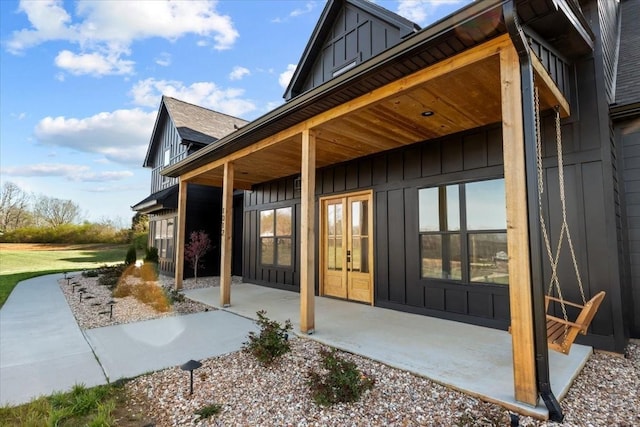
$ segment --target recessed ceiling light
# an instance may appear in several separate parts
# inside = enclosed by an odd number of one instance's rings
[[[424,111],[420,114],[424,117],[429,117],[434,115],[434,112],[432,111],[426,110],[428,111]]]

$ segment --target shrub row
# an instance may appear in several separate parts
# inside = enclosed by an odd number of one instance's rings
[[[81,225],[73,224],[68,224],[55,227],[26,227],[7,232],[0,236],[0,243],[52,243],[75,244],[97,243],[118,244],[122,244],[131,243],[139,249],[145,249],[147,240],[147,233],[135,233],[130,230],[118,230],[112,227],[100,224],[86,223]]]

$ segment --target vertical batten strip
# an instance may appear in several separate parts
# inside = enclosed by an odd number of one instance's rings
[[[233,200],[234,164],[227,161],[224,165],[223,192],[221,228],[221,256],[220,279],[220,302],[221,306],[226,307],[230,305],[231,270],[232,270],[232,234]]]
[[[538,397],[534,339],[533,333],[532,288],[530,263],[525,155],[521,83],[518,57],[514,47],[509,47],[500,52],[500,67],[502,106],[502,117],[504,172],[507,213],[507,225],[510,307],[515,400],[534,406],[538,403]]]
[[[186,225],[187,196],[188,188],[188,183],[180,178],[179,185],[178,218],[177,219],[177,229],[175,269],[175,289],[177,290],[182,289],[183,282],[184,262],[184,253]]]
[[[301,234],[300,243],[300,296],[301,300],[300,311],[300,326],[301,332],[312,333],[315,328],[315,236],[314,232],[315,226],[315,171],[316,149],[316,137],[314,132],[310,130],[303,130],[302,135],[301,196],[301,223],[300,230]]]

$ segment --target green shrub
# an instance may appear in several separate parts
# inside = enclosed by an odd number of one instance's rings
[[[292,329],[291,321],[287,319],[283,327],[279,322],[270,320],[266,316],[266,311],[262,310],[256,313],[258,317],[257,324],[260,328],[259,334],[253,332],[249,332],[249,341],[243,344],[243,351],[251,353],[255,357],[264,365],[268,365],[274,362],[275,359],[290,351],[290,345],[288,341],[288,334]]]
[[[100,285],[108,287],[111,290],[115,289],[118,283],[126,268],[127,267],[123,264],[112,266],[106,266],[101,268],[97,270],[99,274],[98,283]]]
[[[82,271],[82,276],[87,278],[98,277],[99,275],[99,270],[97,269],[93,269],[93,270]]]
[[[361,373],[354,362],[348,361],[339,356],[335,349],[330,351],[323,349],[319,351],[322,358],[321,362],[324,372],[320,373],[314,370],[310,370],[308,376],[308,384],[311,389],[312,396],[315,402],[320,405],[327,406],[340,402],[344,403],[357,401],[364,392],[372,388],[374,384],[374,380]]]
[[[125,265],[128,266],[136,263],[137,257],[136,249],[135,246],[130,246],[127,251],[125,258]]]
[[[136,247],[137,250],[145,250],[147,249],[148,239],[148,232],[136,232],[132,234],[131,239],[131,244]]]
[[[201,419],[205,419],[217,414],[222,410],[222,405],[215,403],[213,403],[202,408],[195,412],[195,414],[200,416]]]
[[[73,244],[104,243],[107,244],[123,244],[128,243],[130,239],[126,230],[118,230],[110,225],[90,223],[82,224],[66,224],[55,227],[26,227],[6,232],[0,236],[0,242],[5,243],[50,243]]]
[[[158,250],[156,247],[148,247],[146,250],[146,254],[144,258],[144,262],[147,263],[153,263],[157,264],[159,263],[159,259]]]

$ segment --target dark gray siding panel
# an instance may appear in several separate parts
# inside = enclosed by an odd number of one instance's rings
[[[627,281],[623,283],[623,294],[627,303],[627,308],[630,320],[630,332],[632,337],[640,338],[640,130],[633,130],[632,123],[619,125],[618,132],[618,140],[623,152],[624,169],[623,174],[625,203],[626,201],[626,232],[627,252],[629,260],[629,271]]]
[[[335,20],[332,28],[326,40],[300,93],[307,91],[333,78],[335,72],[339,72],[344,67],[354,62],[358,64],[378,54],[401,41],[400,29],[380,20],[369,13],[345,2],[345,6]]]
[[[402,189],[394,190],[388,192],[388,204],[387,213],[389,224],[393,224],[393,231],[388,232],[389,264],[390,301],[402,304],[406,303],[405,296],[405,236],[403,227],[404,217],[404,210],[400,208],[404,205],[404,194]]]
[[[605,86],[608,103],[612,103],[614,99],[615,74],[617,68],[616,64],[618,59],[618,47],[619,19],[618,15],[619,5],[617,1],[600,0],[598,9],[599,13],[600,29],[600,36],[601,40],[605,80]]]
[[[418,313],[445,317],[455,312],[455,319],[506,328],[508,321],[508,288],[500,286],[490,287],[483,291],[478,291],[478,285],[471,286],[452,283],[429,283],[420,279],[418,220],[418,188],[445,183],[502,177],[502,153],[501,126],[496,125],[448,138],[424,142],[317,171],[317,193],[319,197],[350,191],[374,189],[374,283],[375,304]],[[256,261],[258,254],[257,220],[259,210],[294,204],[297,213],[299,207],[299,192],[274,203],[260,194],[270,194],[275,183],[265,183],[257,186],[247,194],[245,245],[251,248],[244,251],[253,259],[245,261],[245,280],[286,289],[299,289],[299,279],[295,279],[291,288],[288,274],[298,275],[299,259],[296,258],[294,271],[285,273],[262,268]],[[278,182],[278,188],[282,188],[282,183],[293,183],[293,177]],[[470,291],[480,300],[468,303]],[[300,243],[296,235],[296,249]],[[300,217],[296,215],[296,225]]]

